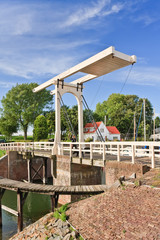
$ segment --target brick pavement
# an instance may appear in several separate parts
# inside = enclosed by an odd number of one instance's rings
[[[69,220],[73,225],[82,235],[86,240],[103,240],[107,239],[112,240],[124,239],[133,240],[160,240],[160,189],[149,188],[145,186],[137,187],[131,185],[129,186],[124,186],[117,189],[113,189],[107,192],[100,195],[94,196],[88,199],[73,203],[67,213],[69,216]]]

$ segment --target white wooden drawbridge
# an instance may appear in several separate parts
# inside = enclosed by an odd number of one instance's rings
[[[76,97],[78,104],[78,130],[79,142],[83,142],[83,105],[82,101],[83,91],[83,84],[86,82],[111,72],[127,66],[136,63],[136,56],[134,55],[130,56],[115,50],[116,49],[112,46],[108,48],[84,61],[62,73],[56,76],[44,83],[34,89],[33,88],[33,92],[37,92],[52,85],[55,85],[55,90],[51,91],[51,94],[55,94],[55,147],[61,140],[61,131],[60,104],[61,96],[66,93],[71,93]],[[64,83],[64,79],[78,72],[86,73],[86,75],[69,83],[65,82]]]

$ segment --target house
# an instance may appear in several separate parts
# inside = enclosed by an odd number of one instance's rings
[[[105,126],[105,124],[101,121],[102,122],[91,123],[87,123],[84,128],[84,140],[86,140],[88,138],[92,138],[94,142],[95,141],[100,141],[101,139],[100,135],[102,136],[104,140],[112,140],[110,141],[116,140],[120,140],[120,133],[116,127],[114,126]]]

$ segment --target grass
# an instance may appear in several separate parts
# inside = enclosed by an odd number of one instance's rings
[[[153,187],[160,186],[160,173],[158,173],[153,179],[152,185]]]
[[[66,205],[63,205],[59,208],[54,211],[53,216],[54,218],[59,219],[60,219],[65,222],[67,218],[66,213],[67,208],[68,210],[68,204],[64,204]]]
[[[0,157],[4,156],[6,153],[6,151],[4,150],[0,150]]]

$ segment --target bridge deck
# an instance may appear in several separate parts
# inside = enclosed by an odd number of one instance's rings
[[[56,194],[67,195],[72,194],[70,195],[87,194],[94,194],[101,193],[107,190],[109,188],[105,185],[95,185],[77,186],[62,186],[44,185],[40,184],[26,183],[9,179],[5,178],[1,179],[0,180],[0,188],[15,191],[28,192],[32,192],[42,194],[51,195]]]

